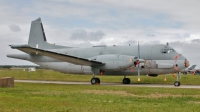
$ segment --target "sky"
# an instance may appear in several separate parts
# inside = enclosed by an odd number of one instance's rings
[[[132,44],[136,45],[139,40],[141,45],[152,44],[165,44],[168,42],[170,46],[174,48],[178,52],[184,55],[189,60],[191,65],[195,64],[200,65],[200,44],[200,13],[199,15],[200,7],[200,0],[124,0],[13,0],[1,0],[0,3],[0,59],[1,57],[0,65],[34,65],[33,63],[26,61],[8,58],[5,56],[8,54],[23,54],[23,52],[10,48],[9,45],[14,44],[26,44],[28,40],[30,29],[31,21],[35,20],[40,17],[42,21],[47,39],[48,43],[54,43],[60,45],[79,47],[90,47],[96,45],[105,45],[109,46],[116,45],[125,45]]]

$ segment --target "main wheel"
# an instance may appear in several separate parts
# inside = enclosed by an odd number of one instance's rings
[[[124,78],[122,82],[124,84],[130,84],[130,79],[128,78]]]
[[[180,82],[179,81],[175,81],[174,84],[174,86],[180,86]]]

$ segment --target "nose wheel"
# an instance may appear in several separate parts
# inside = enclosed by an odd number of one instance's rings
[[[179,81],[175,81],[174,84],[174,86],[180,86],[180,82]]]
[[[98,78],[93,78],[91,79],[91,83],[92,85],[96,84],[100,84],[100,79]]]
[[[180,78],[180,74],[181,75],[179,71],[177,74],[177,80],[173,83],[175,84],[173,85],[177,87],[181,85],[180,80],[179,82]]]

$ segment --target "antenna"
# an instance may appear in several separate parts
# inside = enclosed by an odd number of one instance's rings
[[[138,43],[138,57],[140,60],[140,51],[139,40]]]

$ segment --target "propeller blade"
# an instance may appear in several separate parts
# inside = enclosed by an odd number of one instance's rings
[[[138,66],[138,82],[140,82],[140,72],[139,63]]]
[[[140,63],[140,61],[138,60],[136,64],[138,64],[138,82],[140,82],[140,67],[139,69],[140,65],[139,67]],[[140,59],[140,53],[139,40],[138,43],[138,59]]]
[[[136,63],[136,65],[139,65],[140,61],[138,60]]]
[[[140,60],[140,51],[139,40],[138,43],[138,57]]]
[[[167,81],[166,76],[166,74],[164,74],[164,81],[166,82]]]
[[[138,76],[138,82],[140,82],[140,78]]]

